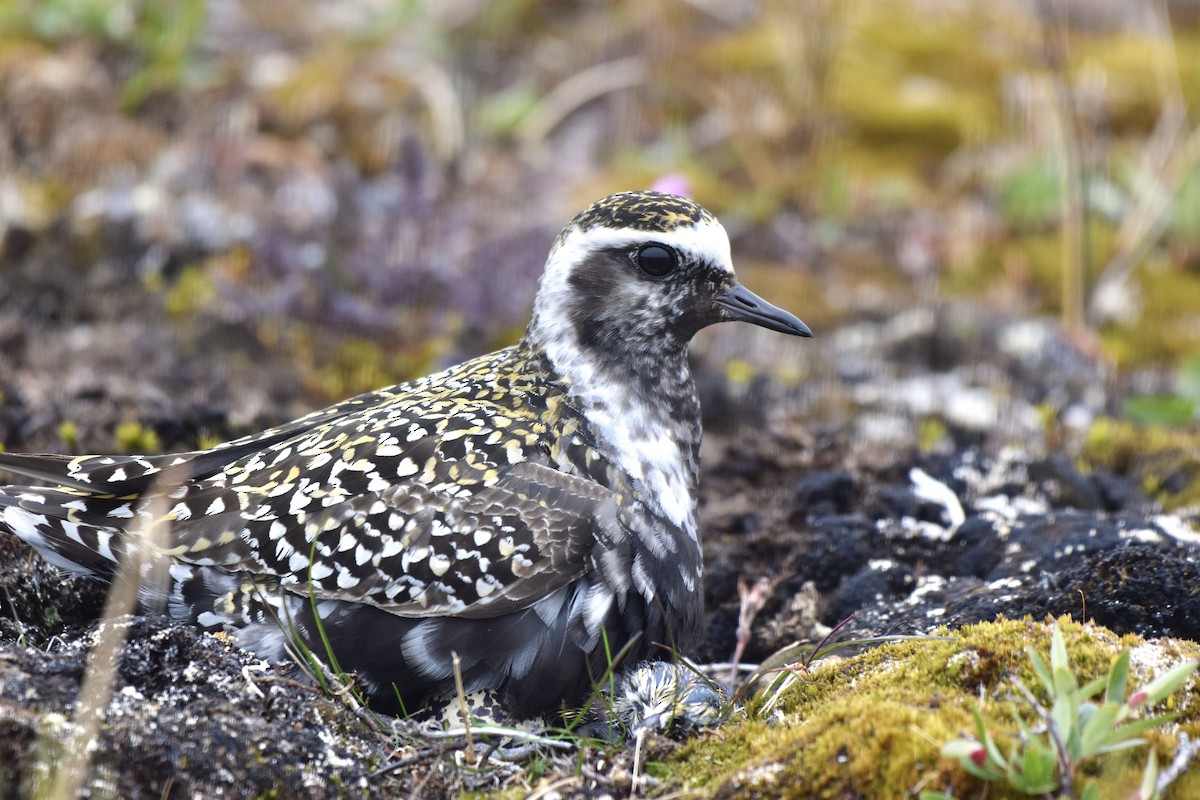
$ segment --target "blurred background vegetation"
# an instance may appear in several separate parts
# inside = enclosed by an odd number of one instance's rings
[[[359,0],[6,0],[0,7],[0,310],[0,342],[19,369],[105,361],[105,351],[130,353],[151,372],[160,352],[170,353],[180,385],[209,393],[213,375],[282,387],[262,401],[285,419],[299,389],[307,406],[423,373],[519,337],[549,242],[576,210],[609,191],[652,186],[684,187],[726,223],[743,280],[821,330],[948,303],[965,303],[987,316],[1059,318],[1073,347],[1124,374],[1165,374],[1167,390],[1131,413],[1190,425],[1200,397],[1200,0],[689,0],[592,2]],[[198,376],[179,366],[217,348],[224,356]],[[41,329],[74,331],[49,353]]]

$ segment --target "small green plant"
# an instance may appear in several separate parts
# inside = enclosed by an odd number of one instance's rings
[[[1125,399],[1123,410],[1125,416],[1140,424],[1147,425],[1158,425],[1169,428],[1187,429],[1200,419],[1200,359],[1190,359],[1181,363],[1176,374],[1174,392],[1135,396]]]
[[[86,40],[118,46],[127,53],[133,66],[122,88],[121,99],[125,109],[135,110],[154,93],[197,83],[202,74],[202,65],[196,55],[208,16],[208,4],[203,0],[39,0],[35,2],[0,4],[0,33],[22,35],[56,45],[73,40]]]
[[[1127,695],[1131,651],[1126,647],[1105,676],[1081,686],[1071,667],[1062,632],[1057,623],[1053,629],[1049,664],[1033,649],[1028,650],[1034,672],[1051,705],[1047,709],[1019,679],[1012,677],[1012,683],[1038,720],[1032,727],[1020,715],[1013,715],[1020,733],[1006,755],[987,727],[979,709],[974,712],[976,736],[952,740],[942,747],[942,755],[957,760],[966,772],[988,782],[1004,781],[1013,789],[1028,795],[1043,795],[1082,800],[1099,800],[1103,796],[1097,781],[1086,781],[1077,793],[1075,780],[1081,776],[1088,761],[1109,752],[1127,749],[1146,744],[1138,735],[1175,719],[1179,715],[1171,714],[1131,719],[1143,706],[1162,700],[1182,687],[1197,668],[1197,661],[1187,661]],[[1135,800],[1151,800],[1159,795],[1158,768],[1156,755],[1151,751]],[[920,800],[949,800],[950,796],[939,792],[923,792]],[[1104,698],[1098,705],[1093,699],[1103,690]]]

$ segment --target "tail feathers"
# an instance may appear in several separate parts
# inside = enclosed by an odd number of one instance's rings
[[[99,455],[69,456],[49,454],[31,454],[0,452],[0,473],[5,471],[90,494],[130,495],[145,492],[168,470],[172,481],[200,480],[218,473],[230,464],[244,457],[305,433],[315,427],[351,412],[357,407],[383,396],[378,393],[373,393],[309,415],[283,426],[228,442],[209,450],[147,456],[143,455],[121,456]]]
[[[281,594],[277,583],[265,583],[222,569],[183,563],[163,558],[143,559],[137,581],[139,602],[145,611],[159,612],[212,629],[249,627],[259,632],[255,635],[272,644],[272,653],[283,656],[281,633],[269,634],[271,626],[279,630],[278,620],[298,611],[299,605],[280,610]],[[7,530],[34,548],[49,563],[73,574],[109,582],[117,575],[119,565],[130,555],[131,533],[114,524],[96,524],[81,519],[85,514],[77,509],[85,500],[90,507],[99,499],[39,488],[0,487],[0,536]],[[103,517],[92,510],[91,517]],[[108,500],[110,507],[118,501]]]
[[[91,578],[111,579],[121,556],[121,531],[76,523],[26,510],[17,505],[7,505],[7,498],[0,494],[0,530],[8,530],[33,547],[51,564],[69,572]]]
[[[107,512],[98,514],[92,509],[84,509],[84,499],[75,494],[32,488],[7,486],[0,488],[0,531],[8,531],[36,548],[49,563],[76,574],[96,578],[111,578],[118,562],[125,554],[122,518],[134,516],[129,501],[106,500]],[[107,525],[99,519],[107,519]]]
[[[89,494],[129,495],[146,491],[163,471],[183,465],[181,478],[192,477],[202,453],[190,453],[156,456],[68,456],[45,454],[0,453],[0,470],[9,472]]]

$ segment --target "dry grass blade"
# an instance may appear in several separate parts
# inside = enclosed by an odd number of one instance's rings
[[[643,745],[645,737],[645,730],[639,730],[636,735],[634,752],[633,757],[633,766],[631,778],[631,784],[629,797],[632,799],[637,797],[639,784],[641,778],[640,771]]]
[[[124,553],[111,584],[94,644],[89,654],[68,740],[64,744],[64,758],[57,768],[47,797],[53,800],[72,800],[77,797],[89,774],[93,743],[99,734],[101,719],[111,697],[113,681],[124,647],[126,627],[117,623],[118,619],[135,611],[140,594],[148,598],[165,598],[166,559],[159,556],[169,527],[167,494],[182,483],[183,475],[177,470],[166,470],[143,496],[134,523],[123,535]]]
[[[1063,254],[1061,296],[1061,319],[1064,329],[1072,333],[1082,332],[1084,325],[1084,283],[1088,258],[1087,243],[1088,222],[1085,196],[1082,131],[1078,118],[1074,92],[1067,64],[1068,28],[1065,5],[1055,0],[1041,0],[1038,7],[1043,31],[1043,58],[1051,74],[1055,102],[1051,105],[1059,134],[1062,191],[1061,198],[1062,238]]]
[[[561,796],[562,790],[574,785],[581,783],[580,779],[575,775],[563,777],[549,782],[539,788],[527,796],[527,800],[542,800],[546,798]]]
[[[1119,316],[1127,282],[1131,274],[1168,227],[1173,203],[1184,182],[1200,161],[1200,126],[1188,131],[1188,105],[1180,77],[1182,71],[1167,9],[1164,4],[1147,4],[1147,18],[1163,48],[1164,58],[1151,60],[1164,99],[1154,129],[1144,145],[1138,173],[1140,179],[1135,186],[1132,210],[1122,220],[1117,237],[1118,249],[1098,278],[1091,297],[1089,313],[1094,323],[1101,324]]]
[[[595,65],[565,80],[544,97],[540,105],[522,128],[520,138],[527,147],[540,142],[573,111],[593,100],[606,94],[638,85],[646,79],[647,69],[643,60],[637,57],[629,57]]]

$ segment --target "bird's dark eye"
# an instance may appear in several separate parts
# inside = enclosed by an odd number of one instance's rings
[[[639,268],[646,273],[655,277],[662,277],[674,270],[678,262],[678,258],[675,251],[661,245],[653,244],[641,247],[635,254],[635,260]]]

